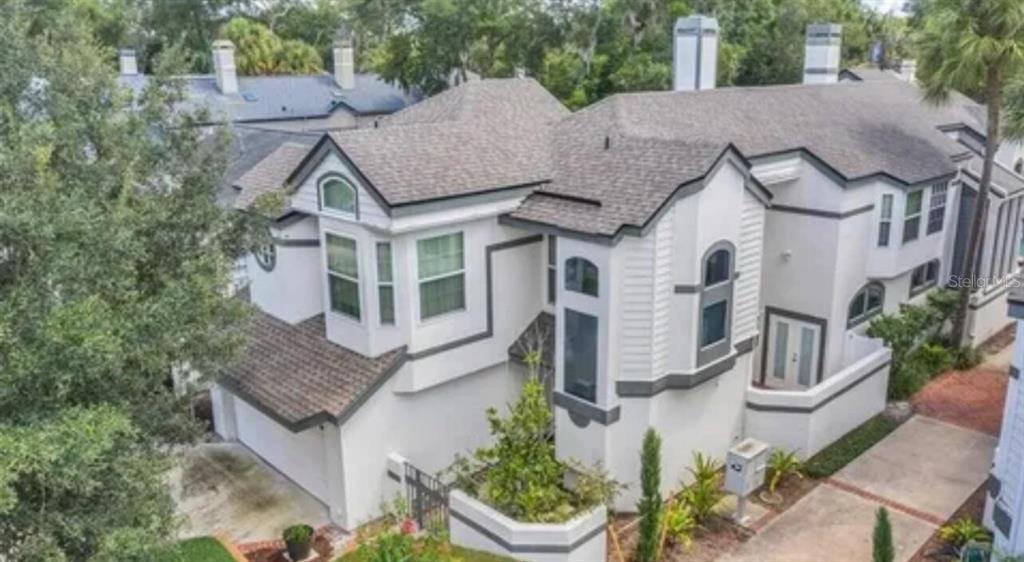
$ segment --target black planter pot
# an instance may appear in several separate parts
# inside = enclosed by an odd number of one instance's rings
[[[293,562],[297,562],[305,559],[310,556],[313,537],[313,528],[307,525],[303,527],[308,529],[307,539],[301,540],[285,540],[285,543],[288,556]]]

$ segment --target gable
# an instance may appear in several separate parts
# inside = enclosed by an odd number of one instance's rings
[[[358,172],[337,150],[328,148],[319,157],[309,163],[310,167],[307,173],[303,173],[301,182],[295,186],[291,196],[291,207],[296,211],[309,214],[335,216],[379,227],[386,227],[390,222],[389,212],[378,196]],[[354,187],[356,191],[356,212],[354,216],[345,216],[322,207],[320,190],[322,183],[331,178],[340,178]]]

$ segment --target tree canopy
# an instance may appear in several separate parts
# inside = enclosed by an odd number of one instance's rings
[[[90,22],[71,9],[56,9],[46,27],[33,27],[35,12],[22,3],[9,3],[0,24],[0,412],[0,558],[11,561],[88,560],[149,560],[173,533],[172,506],[162,479],[170,445],[190,442],[199,432],[185,402],[176,398],[167,382],[174,369],[192,368],[211,374],[239,347],[238,324],[247,309],[224,293],[232,260],[251,244],[254,221],[218,208],[214,199],[225,163],[226,145],[219,134],[205,140],[195,116],[171,108],[183,98],[179,86],[165,77],[181,70],[181,58],[168,48],[151,86],[138,101],[117,85],[111,50],[99,44]]]

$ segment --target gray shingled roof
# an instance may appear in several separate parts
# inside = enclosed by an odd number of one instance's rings
[[[416,101],[415,97],[371,74],[355,74],[355,87],[351,90],[340,90],[331,74],[309,75],[238,76],[238,94],[224,95],[217,89],[215,75],[201,75],[185,76],[186,93],[191,107],[204,106],[209,109],[215,121],[252,122],[285,119],[318,118],[326,116],[340,107],[355,114],[385,114],[395,112]],[[150,77],[144,75],[121,75],[120,83],[138,93],[144,88]]]
[[[223,371],[218,381],[232,391],[293,431],[298,431],[316,424],[344,418],[392,374],[406,357],[403,347],[370,359],[326,340],[323,314],[292,326],[255,308],[244,332],[248,342],[239,359]]]
[[[265,159],[286,143],[292,146],[304,146],[306,151],[323,135],[319,133],[299,132],[292,132],[273,129],[263,129],[256,126],[235,125],[231,127],[232,141],[229,163],[224,175],[223,186],[219,195],[219,203],[227,209],[233,206],[242,207],[235,204],[240,190],[255,177],[248,174]],[[250,176],[243,183],[239,183],[244,176]],[[247,196],[251,201],[258,193]]]
[[[853,68],[840,70],[840,78],[847,78],[858,81],[879,81],[898,80],[899,78],[891,71],[872,66],[862,66]]]
[[[281,191],[281,187],[297,163],[301,161],[308,153],[313,143],[289,140],[279,145],[241,176],[235,180],[234,185],[241,190],[234,202],[235,208],[242,209],[248,208],[261,196],[269,193]]]
[[[997,162],[993,165],[992,176],[992,185],[1004,191],[1008,194],[1013,194],[1024,191],[1024,177],[1004,167]],[[974,156],[968,162],[964,170],[965,174],[976,182],[980,182],[983,168],[984,160],[981,156]]]
[[[884,174],[909,185],[956,172],[951,158],[966,151],[935,128],[940,118],[949,118],[937,108],[923,108],[917,89],[900,81],[874,82],[722,89],[693,92],[659,92],[616,95],[562,121],[555,132],[552,181],[510,215],[514,218],[596,235],[613,236],[624,226],[642,227],[680,185],[704,176],[731,143],[747,158],[806,149],[848,180]],[[568,204],[544,193],[593,202]]]

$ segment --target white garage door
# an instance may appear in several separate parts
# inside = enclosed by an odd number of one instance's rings
[[[322,502],[327,503],[326,468],[323,441],[323,433],[319,427],[314,427],[299,433],[293,433],[241,400],[235,400],[238,437],[240,441],[273,466]]]

